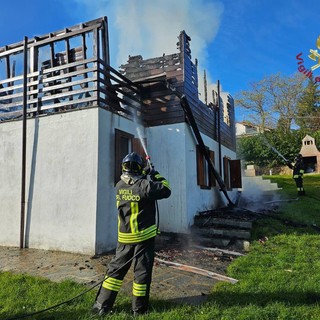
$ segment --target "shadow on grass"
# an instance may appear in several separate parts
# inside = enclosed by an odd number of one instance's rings
[[[270,293],[246,293],[224,292],[220,292],[208,295],[206,301],[201,300],[197,305],[210,305],[210,303],[217,304],[224,308],[233,307],[245,307],[249,305],[255,305],[260,307],[264,307],[273,303],[282,303],[288,306],[318,305],[320,301],[320,293],[314,292],[284,292]],[[84,308],[72,311],[64,309],[60,310],[53,310],[40,314],[36,316],[26,317],[27,314],[18,313],[16,314],[12,314],[0,313],[0,319],[14,320],[19,319],[47,320],[90,319],[101,319],[101,318],[92,314],[90,310]],[[194,296],[182,301],[175,299],[170,299],[163,301],[160,300],[150,301],[150,312],[159,314],[176,309],[183,305],[187,305],[194,304],[195,300],[199,302],[199,296]],[[105,319],[111,319],[117,315],[124,319],[133,319],[131,311],[131,303],[117,304],[113,309],[113,313],[102,318]],[[67,309],[71,309],[69,305]]]
[[[297,291],[293,292],[289,292],[283,291],[284,292],[270,293],[245,293],[223,292],[216,293],[211,295],[208,302],[213,302],[217,303],[226,307],[239,306],[255,305],[263,307],[271,303],[283,303],[287,305],[294,306],[308,305],[319,304],[320,300],[320,293],[316,292],[301,292]]]

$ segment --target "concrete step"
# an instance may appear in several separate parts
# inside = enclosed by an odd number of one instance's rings
[[[210,217],[202,216],[196,216],[194,220],[194,224],[199,227],[210,227],[214,226],[221,227],[227,227],[239,229],[251,229],[252,227],[252,221],[246,221],[238,219],[232,218],[220,218],[209,216]]]
[[[264,191],[271,191],[280,190],[282,189],[278,187],[277,183],[274,183],[267,179],[264,179],[260,176],[256,176],[252,177],[242,177],[242,191],[253,190],[256,192],[257,190]]]
[[[192,238],[192,244],[194,245],[198,245],[203,246],[209,248],[223,248],[228,249],[232,248],[238,250],[243,250],[247,251],[250,245],[250,244],[249,240],[245,239],[235,239],[227,238],[211,237],[213,238],[205,237],[199,237],[195,238]]]
[[[251,231],[253,223],[256,219],[258,217],[253,215],[249,211],[238,208],[230,209],[224,209],[226,208],[199,213],[194,219],[194,224],[190,229],[192,241],[195,243],[209,247],[226,247],[235,246],[242,249],[248,244],[251,237]]]
[[[203,228],[194,227],[192,230],[192,234],[195,236],[202,236],[211,238],[220,237],[218,238],[237,239],[250,239],[251,234],[249,230],[229,228],[219,228],[215,227]]]

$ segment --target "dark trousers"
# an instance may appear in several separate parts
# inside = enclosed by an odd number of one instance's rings
[[[305,193],[305,191],[303,187],[303,178],[300,176],[296,178],[294,178],[296,184],[298,195],[304,195]]]
[[[102,304],[103,308],[111,309],[115,301],[117,295],[121,287],[124,278],[133,262],[134,274],[133,290],[132,309],[133,311],[142,313],[147,311],[149,302],[149,297],[154,259],[155,237],[146,241],[133,245],[129,245],[118,243],[115,256],[114,257],[109,264],[107,274],[104,281],[101,286],[97,296],[97,301]]]

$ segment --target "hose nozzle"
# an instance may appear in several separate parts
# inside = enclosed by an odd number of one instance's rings
[[[145,158],[148,163],[148,164],[150,168],[150,170],[153,170],[154,168],[151,162],[151,159],[149,155],[147,155],[146,158]]]

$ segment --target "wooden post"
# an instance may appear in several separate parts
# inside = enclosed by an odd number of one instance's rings
[[[27,77],[28,67],[27,69],[28,61],[28,39],[26,36],[24,39],[24,58],[23,81],[23,118],[22,125],[23,123],[22,132],[22,166],[21,189],[21,210],[20,233],[20,249],[24,248],[24,244],[25,210],[25,200],[26,178],[26,133],[27,125],[26,121],[27,113]]]
[[[219,159],[219,171],[220,177],[222,174],[222,159],[221,144],[221,130],[220,126],[221,118],[220,120],[221,114],[221,110],[220,93],[220,83],[219,79],[217,83],[218,89],[217,87],[218,95],[218,115],[217,119],[218,121],[217,125],[218,141]]]

